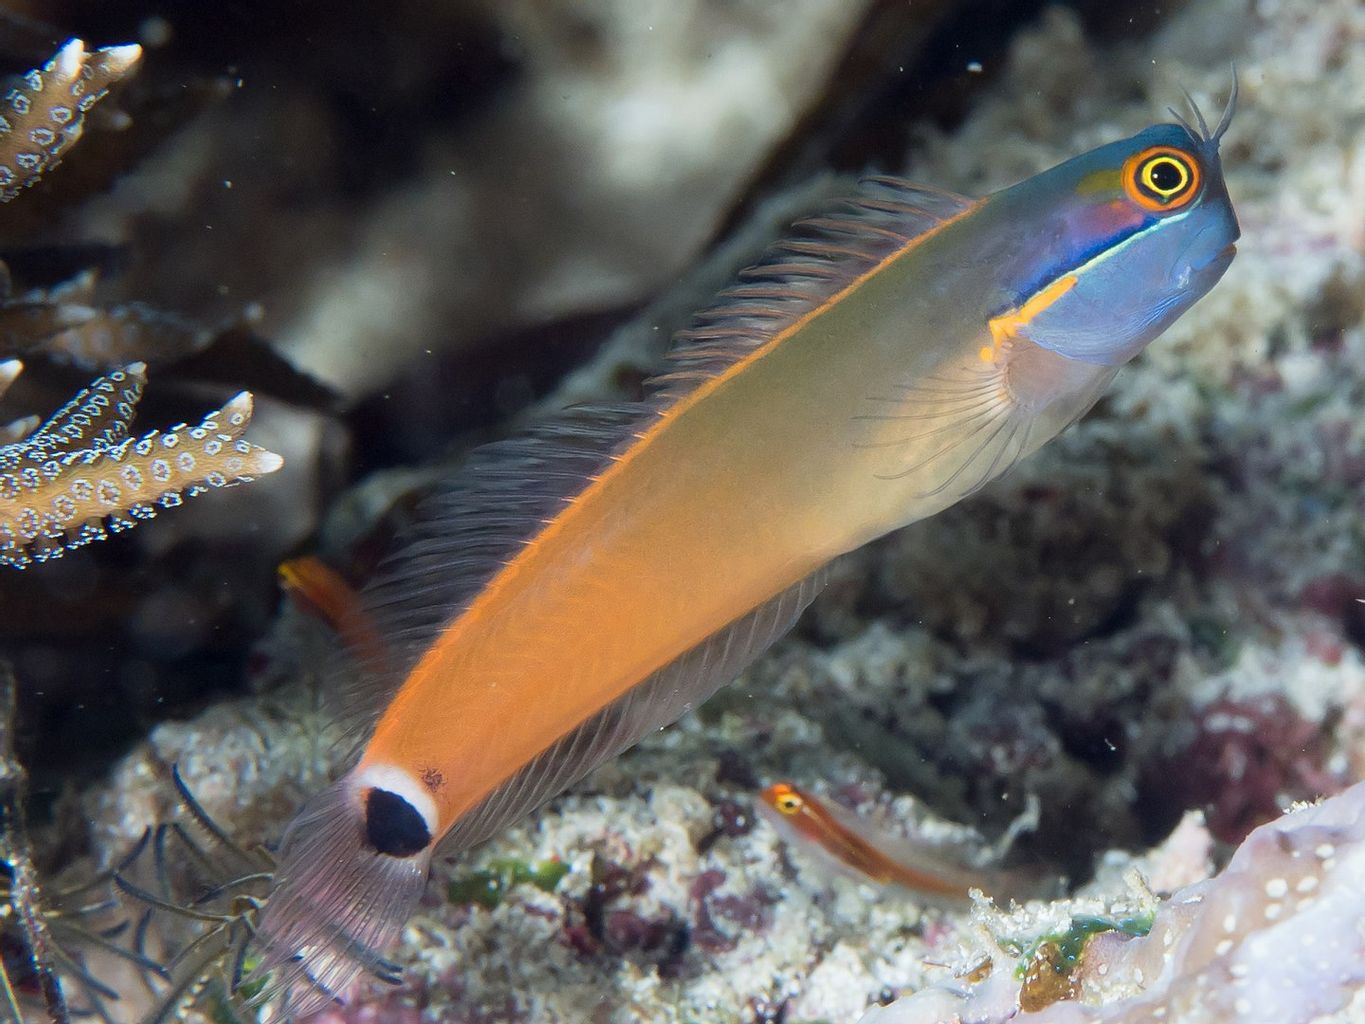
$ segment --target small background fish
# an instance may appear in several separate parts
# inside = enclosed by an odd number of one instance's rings
[[[972,889],[1003,903],[1043,893],[1047,887],[1038,871],[1002,871],[998,865],[976,865],[988,851],[972,851],[963,846],[894,834],[851,811],[784,781],[767,786],[759,795],[755,806],[793,848],[827,869],[875,886],[901,889],[933,904],[967,906]]]

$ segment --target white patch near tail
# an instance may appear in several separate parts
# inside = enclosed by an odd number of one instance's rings
[[[281,844],[274,888],[261,919],[254,947],[261,960],[249,979],[270,978],[258,1001],[271,1004],[279,1019],[302,1020],[328,1006],[341,1003],[348,987],[363,971],[392,981],[397,971],[382,958],[417,904],[426,882],[432,846],[410,856],[396,857],[376,852],[366,836],[365,796],[378,786],[402,796],[430,823],[435,820],[435,808],[416,780],[399,770],[370,768],[363,772],[354,770],[312,798],[289,825]]]

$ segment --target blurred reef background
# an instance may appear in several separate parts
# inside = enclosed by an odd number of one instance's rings
[[[1258,824],[1365,779],[1365,14],[1358,0],[1081,0],[1068,4],[990,0],[395,0],[382,3],[9,0],[0,4],[0,70],[22,75],[75,36],[91,47],[141,43],[142,63],[55,171],[0,211],[0,253],[17,285],[63,301],[62,284],[82,280],[80,306],[110,320],[109,344],[90,353],[39,343],[0,316],[0,355],[25,358],[0,420],[51,410],[101,371],[147,363],[139,423],[193,421],[244,388],[256,396],[251,439],[285,458],[270,478],[163,514],[131,534],[0,580],[0,649],[18,678],[17,754],[29,769],[37,863],[52,875],[116,863],[150,824],[185,818],[169,776],[175,763],[206,810],[243,844],[272,841],[339,752],[325,706],[331,637],[281,597],[274,572],[282,559],[314,552],[358,583],[385,553],[426,486],[540,410],[636,393],[678,327],[791,221],[873,172],[980,195],[1160,119],[1186,88],[1209,114],[1221,110],[1236,62],[1242,100],[1221,152],[1244,237],[1226,279],[1127,370],[1088,418],[980,495],[847,558],[795,633],[700,711],[646,741],[486,847],[441,863],[397,954],[405,985],[368,990],[332,1023],[841,1024],[927,985],[962,981],[1012,928],[1019,957],[1082,913],[1151,912],[1156,897],[1203,880]],[[944,913],[819,872],[751,812],[757,788],[787,778],[901,831],[997,838],[1035,796],[1042,816],[1025,852],[1085,890],[1024,920]],[[91,959],[123,995],[118,1012],[133,1021],[153,1000],[122,964]],[[1365,1020],[1359,998],[1335,1020]]]

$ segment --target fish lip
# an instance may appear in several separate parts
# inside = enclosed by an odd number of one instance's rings
[[[1218,265],[1227,266],[1235,256],[1237,249],[1236,242],[1228,243],[1228,244],[1208,258],[1196,268],[1196,272]]]

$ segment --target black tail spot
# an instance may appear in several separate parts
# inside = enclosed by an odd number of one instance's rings
[[[418,854],[429,845],[432,837],[422,816],[406,799],[396,793],[372,787],[366,795],[366,835],[370,844],[376,851],[393,857],[404,858]]]

